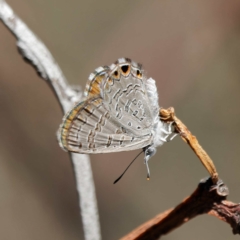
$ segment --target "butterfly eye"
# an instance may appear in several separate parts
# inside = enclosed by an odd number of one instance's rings
[[[136,73],[138,78],[142,78],[142,72],[139,71],[141,70],[137,70],[137,72]]]
[[[128,76],[130,72],[130,66],[128,65],[125,65],[121,66],[121,71],[124,76]]]

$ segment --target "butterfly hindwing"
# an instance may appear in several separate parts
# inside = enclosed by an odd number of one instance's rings
[[[81,153],[100,153],[116,151],[121,151],[132,150],[141,148],[141,146],[150,144],[150,140],[149,136],[134,137],[134,136],[128,134],[126,130],[115,118],[111,116],[111,113],[105,105],[102,99],[100,97],[96,98],[92,98],[88,100],[78,104],[66,115],[61,128],[61,142],[64,149],[69,151]]]

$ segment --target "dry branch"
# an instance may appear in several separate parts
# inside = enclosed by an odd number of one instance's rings
[[[196,190],[192,194],[176,207],[168,210],[160,214],[142,225],[120,240],[153,240],[158,239],[169,232],[187,222],[191,219],[200,214],[206,213],[230,224],[234,234],[240,234],[240,205],[226,200],[228,193],[228,189],[218,177],[217,171],[212,160],[200,145],[196,139],[182,122],[176,117],[173,107],[168,109],[161,109],[159,114],[162,121],[169,122],[174,122],[175,132],[180,134],[181,138],[190,146],[206,168],[210,174],[211,178],[201,181]]]
[[[176,207],[168,210],[145,223],[120,240],[155,240],[166,234],[197,216],[206,213],[212,215],[230,224],[233,230],[234,234],[240,234],[240,204],[236,204],[226,200],[228,193],[228,189],[226,185],[220,180],[214,185],[211,178],[209,179],[201,181],[197,188],[192,194]]]
[[[198,142],[197,138],[191,134],[191,133],[183,123],[175,115],[174,108],[170,107],[172,108],[164,109],[160,109],[160,114],[159,114],[162,121],[171,122],[172,122],[173,120],[176,133],[179,133],[181,137],[192,149],[198,157],[209,173],[212,179],[213,183],[217,183],[219,179],[217,171],[212,160],[211,159]]]

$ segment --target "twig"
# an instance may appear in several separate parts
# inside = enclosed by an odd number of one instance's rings
[[[170,107],[172,108],[164,109],[160,109],[160,117],[162,121],[171,122],[173,121],[175,126],[175,131],[180,134],[181,138],[186,142],[187,142],[192,149],[198,157],[209,173],[212,179],[213,183],[217,183],[219,179],[217,171],[212,160],[211,159],[198,142],[197,138],[191,134],[191,133],[183,123],[175,115],[174,108]]]
[[[80,100],[82,95],[80,91],[74,90],[67,82],[61,70],[46,47],[30,30],[21,19],[19,19],[10,7],[4,0],[0,0],[0,18],[2,21],[17,39],[17,45],[23,57],[31,63],[34,66],[41,77],[47,81],[55,93],[62,108],[65,114],[70,109],[75,102]],[[95,189],[92,174],[90,162],[88,155],[74,154],[70,154],[73,165],[76,178],[76,185],[79,196],[79,203],[81,210],[85,239],[87,240],[94,239],[101,239],[99,222],[98,217],[98,212],[95,194]]]
[[[180,134],[182,139],[189,144],[189,145],[199,158],[210,174],[211,178],[207,180],[201,181],[198,187],[190,197],[186,198],[183,202],[173,209],[168,210],[145,223],[123,238],[121,240],[144,240],[146,239],[151,240],[158,239],[163,235],[168,233],[174,229],[189,221],[191,219],[200,214],[207,213],[216,217],[230,224],[232,227],[234,234],[240,234],[240,205],[225,200],[228,193],[228,189],[218,177],[218,174],[212,160],[210,158],[200,145],[197,140],[186,127],[175,115],[173,107],[168,109],[161,109],[159,114],[162,121],[169,122],[174,122],[175,132]]]
[[[206,180],[202,180],[195,191],[179,205],[173,209],[170,209],[150,220],[139,227],[126,236],[120,240],[152,240],[159,239],[161,236],[166,234],[178,227],[187,222],[198,215],[206,213],[214,216],[221,220],[225,221],[231,225],[234,234],[240,234],[240,204],[236,204],[225,200],[228,193],[228,188],[223,183],[220,179],[215,186],[210,178]]]

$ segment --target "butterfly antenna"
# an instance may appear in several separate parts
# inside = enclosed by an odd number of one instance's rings
[[[123,176],[132,164],[139,156],[140,154],[144,152],[145,151],[141,151],[131,162],[120,176],[115,180],[113,184],[116,184]]]

